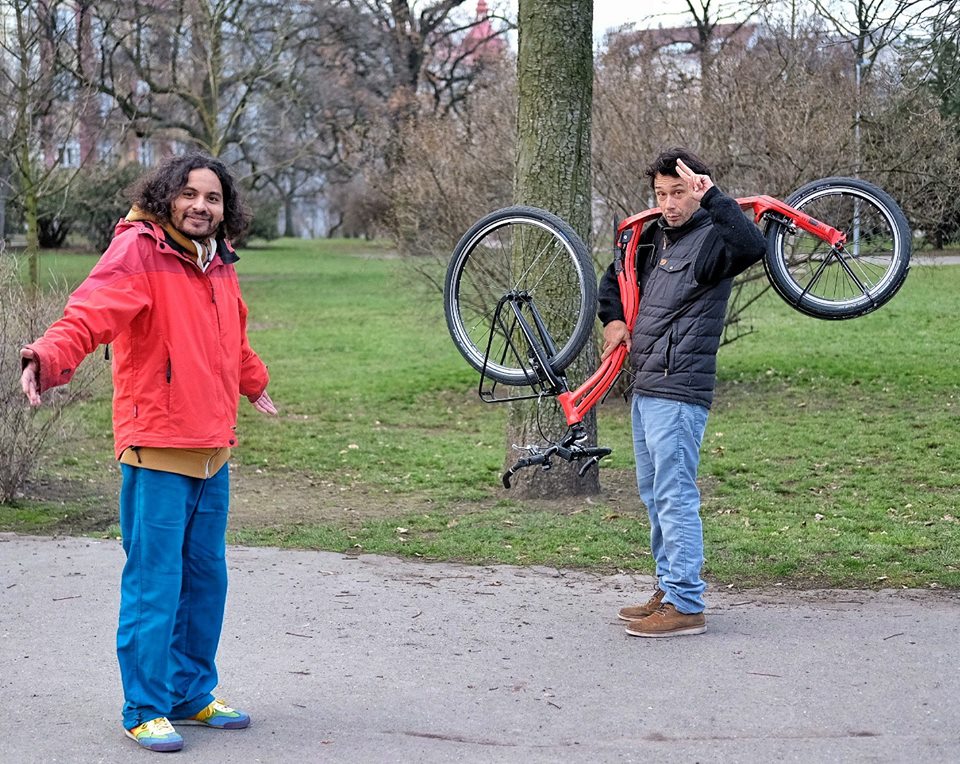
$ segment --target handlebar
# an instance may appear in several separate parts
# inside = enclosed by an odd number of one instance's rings
[[[511,478],[519,471],[527,467],[539,465],[545,471],[552,468],[551,459],[555,456],[570,462],[581,460],[586,460],[577,472],[581,478],[589,468],[599,463],[600,459],[612,453],[612,449],[603,447],[585,447],[574,443],[568,447],[562,444],[553,444],[541,451],[537,446],[527,447],[532,455],[520,459],[511,466],[502,476],[502,481],[505,488],[511,488]]]

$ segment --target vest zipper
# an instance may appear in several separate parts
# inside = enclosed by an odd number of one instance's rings
[[[674,335],[676,330],[676,326],[672,324],[668,336],[665,357],[664,377],[669,376],[673,348],[675,343],[674,340]]]

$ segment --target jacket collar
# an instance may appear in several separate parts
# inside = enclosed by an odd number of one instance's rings
[[[142,221],[149,221],[161,227],[168,242],[182,252],[195,258],[196,248],[194,242],[171,225],[162,222],[154,215],[134,205],[127,214],[125,218],[129,222]],[[231,264],[238,261],[239,257],[233,249],[225,239],[217,238],[216,243],[216,248],[223,264]]]
[[[670,227],[666,222],[665,218],[661,216],[657,221],[659,227],[670,242],[676,241],[689,232],[701,226],[710,221],[710,213],[706,210],[700,207],[683,225],[676,227]]]

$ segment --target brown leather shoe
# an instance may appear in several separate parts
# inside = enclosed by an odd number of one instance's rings
[[[664,595],[663,590],[657,589],[649,600],[644,605],[630,606],[621,608],[618,613],[618,618],[627,621],[634,621],[647,616],[656,611],[661,605]]]
[[[705,617],[703,613],[686,614],[678,612],[672,604],[664,603],[653,613],[645,617],[629,623],[626,628],[627,634],[640,637],[659,638],[700,634],[706,632]]]

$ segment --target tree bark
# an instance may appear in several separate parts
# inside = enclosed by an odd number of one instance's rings
[[[591,118],[593,75],[592,0],[519,0],[518,107],[518,141],[514,202],[543,208],[564,218],[589,245],[591,240]],[[596,468],[581,477],[577,474],[581,465],[557,460],[549,472],[531,468],[514,475],[512,493],[522,497],[593,494],[600,490]],[[566,423],[558,406],[513,403],[507,427],[507,468],[521,455],[511,447],[542,442],[541,428],[553,438],[564,432]],[[574,387],[597,368],[598,357],[595,345],[591,342],[566,372]],[[584,421],[591,443],[596,441],[596,420],[592,411]],[[572,306],[578,295],[571,295]]]

